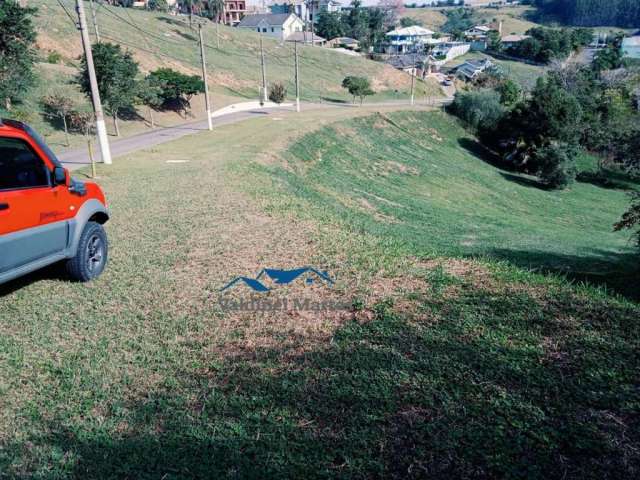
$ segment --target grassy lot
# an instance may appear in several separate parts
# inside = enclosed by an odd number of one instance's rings
[[[579,183],[563,193],[543,192],[532,180],[495,169],[479,156],[472,140],[453,120],[439,113],[373,111],[365,109],[338,109],[260,119],[223,127],[121,159],[100,174],[114,216],[108,227],[112,248],[111,262],[103,277],[89,285],[69,284],[52,269],[0,289],[0,471],[5,478],[496,478],[631,478],[639,469],[638,305],[603,289],[569,284],[562,276],[535,274],[519,266],[560,268],[570,273],[624,271],[624,262],[638,262],[624,235],[610,233],[610,227],[627,205],[624,192]],[[291,268],[303,265],[326,269],[337,280],[334,288],[298,285],[267,294],[271,300],[286,295],[347,301],[352,307],[342,311],[226,312],[220,308],[218,289],[236,275],[254,276],[262,267]],[[237,289],[230,296],[240,298],[247,293]]]
[[[445,63],[445,69],[459,65],[465,61],[475,59],[487,58],[497,65],[500,66],[507,76],[518,82],[524,88],[529,90],[533,88],[538,78],[544,75],[547,71],[547,67],[527,64],[523,62],[498,59],[480,52],[471,52]]]

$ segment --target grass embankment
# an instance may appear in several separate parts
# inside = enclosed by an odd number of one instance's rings
[[[253,120],[240,127],[232,125],[123,158],[100,173],[114,217],[108,226],[112,247],[111,263],[102,278],[86,286],[57,279],[55,269],[1,288],[0,312],[0,469],[6,477],[69,478],[245,478],[414,478],[435,477],[622,478],[632,476],[638,464],[638,305],[600,290],[573,287],[560,277],[533,274],[512,264],[556,265],[578,270],[580,265],[602,261],[611,268],[632,251],[609,227],[626,205],[624,193],[581,184],[559,194],[540,191],[528,179],[508,177],[465,148],[473,141],[453,120],[440,114],[390,113],[332,124],[355,111],[336,110]],[[327,269],[337,281],[335,288],[297,285],[269,294],[348,300],[354,307],[342,312],[225,313],[218,308],[219,288],[236,275],[254,276],[262,267],[291,268],[307,264]],[[483,252],[498,255],[503,261],[466,258]]]
[[[102,5],[97,7],[97,19],[102,40],[118,44],[132,52],[143,73],[162,67],[168,67],[190,74],[201,74],[197,29],[189,27],[187,17]],[[56,0],[39,1],[36,22],[38,33],[37,42],[43,64],[38,67],[41,79],[39,87],[30,93],[25,105],[16,107],[21,111],[20,115],[30,122],[60,149],[64,149],[61,122],[54,119],[48,120],[37,112],[43,110],[39,103],[42,95],[60,91],[70,93],[89,109],[88,101],[73,84],[82,53],[79,33]],[[388,66],[359,57],[348,56],[329,49],[313,47],[300,47],[300,79],[302,100],[315,102],[322,99],[350,100],[348,93],[340,85],[346,75],[357,75],[369,78],[376,93],[372,101],[409,99],[410,77]],[[257,33],[224,26],[219,27],[220,44],[218,49],[216,28],[210,21],[203,27],[213,107],[218,108],[238,101],[257,100],[261,79],[259,37]],[[283,82],[287,88],[289,100],[295,97],[293,44],[287,43],[283,45],[265,35],[264,42],[268,84]],[[122,126],[123,135],[129,135],[148,128],[149,115],[146,109],[139,108],[137,114],[124,119]],[[166,112],[157,114],[159,125],[172,125],[186,121],[174,113]],[[440,90],[435,82],[426,83],[418,82],[417,89],[420,95],[428,91],[430,96],[441,96]],[[203,117],[202,99],[196,99],[191,112],[197,117]],[[52,53],[59,56],[60,65],[46,64]],[[79,134],[72,137],[73,147],[81,144],[85,141]]]

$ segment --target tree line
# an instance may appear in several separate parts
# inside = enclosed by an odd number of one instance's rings
[[[640,2],[636,0],[535,0],[535,4],[542,13],[556,16],[566,24],[580,26],[614,26],[628,28],[640,27]]]

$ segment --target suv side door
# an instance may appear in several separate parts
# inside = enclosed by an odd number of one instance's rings
[[[60,187],[52,185],[51,172],[46,163],[26,139],[15,136],[2,136],[0,140],[0,274],[62,253],[67,246],[69,234],[69,214],[60,195]]]

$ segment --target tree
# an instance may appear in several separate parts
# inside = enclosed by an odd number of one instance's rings
[[[506,79],[498,86],[497,90],[500,95],[500,102],[507,107],[511,107],[518,103],[522,98],[523,94],[522,89],[519,84],[510,79]]]
[[[56,93],[45,96],[41,101],[44,108],[48,113],[62,119],[67,147],[70,146],[68,131],[68,126],[67,119],[75,107],[75,103],[72,98],[61,93]]]
[[[342,16],[340,12],[321,12],[318,17],[318,21],[316,25],[315,30],[319,36],[329,39],[340,37],[345,35],[345,30],[342,21]]]
[[[451,111],[475,130],[478,131],[482,129],[487,130],[493,129],[504,114],[505,110],[501,103],[499,94],[493,90],[486,89],[482,90],[456,93],[453,104],[451,106]]]
[[[207,16],[218,23],[223,18],[225,6],[224,0],[209,0],[207,3]]]
[[[149,0],[147,7],[151,10],[166,12],[169,10],[169,6],[167,0]]]
[[[149,112],[151,128],[155,128],[155,124],[153,112],[159,108],[163,102],[162,95],[162,83],[153,78],[148,77],[138,83],[137,88],[136,102],[147,107]]]
[[[402,27],[419,26],[423,26],[423,22],[419,19],[411,17],[404,17],[400,19],[400,26]]]
[[[0,4],[0,98],[4,100],[6,109],[11,110],[12,101],[20,100],[36,81],[33,72],[33,65],[35,61],[35,50],[34,45],[36,38],[36,33],[32,19],[37,9],[32,8],[23,8],[16,2],[3,0]]]
[[[577,173],[575,161],[577,154],[577,148],[568,144],[558,143],[551,143],[535,150],[533,154],[533,161],[538,166],[537,175],[549,188],[556,189],[560,189],[565,188],[574,181]]]
[[[270,85],[269,92],[268,96],[269,100],[277,104],[281,104],[285,100],[287,91],[285,85],[279,82],[277,82]]]
[[[360,100],[360,104],[362,105],[365,96],[369,96],[374,94],[373,90],[371,89],[369,81],[367,78],[354,76],[346,76],[342,83],[342,87],[347,89],[353,97],[354,103],[357,96]]]
[[[193,95],[204,92],[204,82],[198,75],[189,76],[168,68],[161,68],[150,73],[147,78],[153,84],[160,86],[160,95],[163,107],[173,108],[179,111],[185,111],[185,116],[190,107],[190,101]]]
[[[96,74],[100,96],[107,109],[113,117],[116,136],[120,135],[118,120],[119,112],[125,109],[132,109],[135,102],[137,92],[136,77],[139,71],[138,64],[134,61],[130,52],[123,52],[118,44],[102,43],[93,44],[92,49]],[[83,57],[79,81],[82,89],[90,97],[91,91],[88,72],[85,58]]]
[[[633,235],[638,246],[640,246],[640,228],[637,227],[640,226],[640,192],[633,192],[631,195],[632,199],[631,206],[627,212],[623,214],[621,220],[614,225],[614,231],[637,229],[636,230]]]

